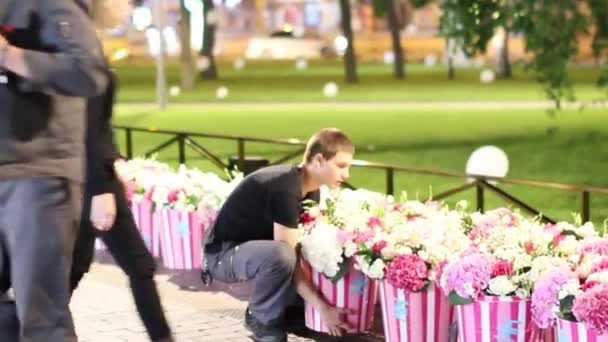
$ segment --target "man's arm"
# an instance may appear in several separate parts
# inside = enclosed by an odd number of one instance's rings
[[[105,88],[107,80],[104,70],[105,66],[103,53],[97,39],[92,23],[83,10],[78,7],[74,1],[64,1],[40,1],[37,14],[42,23],[39,33],[42,42],[51,52],[28,50],[17,47],[8,43],[4,37],[0,37],[0,67],[8,70],[22,77],[32,84],[35,89],[70,96],[90,97],[100,93]]]
[[[307,272],[304,266],[300,251],[300,247],[298,243],[297,229],[287,227],[275,222],[274,225],[274,241],[282,241],[286,243],[296,250],[297,256],[297,262],[294,273],[293,283],[298,294],[308,303],[320,312],[332,335],[342,336],[342,329],[348,329],[347,324],[343,321],[342,317],[348,310],[341,309],[333,307],[327,303],[318,293],[311,283],[306,273]]]

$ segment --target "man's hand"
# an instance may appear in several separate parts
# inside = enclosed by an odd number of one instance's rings
[[[346,315],[353,314],[353,310],[349,309],[339,308],[333,307],[329,305],[324,305],[320,312],[322,320],[327,326],[329,331],[332,336],[342,336],[344,332],[350,328],[348,324],[346,323],[345,318]]]
[[[110,193],[107,193],[93,196],[91,204],[90,220],[95,228],[99,230],[106,231],[110,230],[114,224],[116,216],[116,203],[115,199],[114,194]]]

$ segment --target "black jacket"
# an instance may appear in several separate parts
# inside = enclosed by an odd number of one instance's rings
[[[84,173],[85,108],[86,98],[96,96],[105,89],[107,82],[103,54],[94,31],[93,24],[82,9],[72,0],[1,0],[0,5],[0,30],[10,43],[26,50],[24,56],[32,77],[26,79],[7,71],[8,82],[0,83],[0,181],[20,177],[63,177],[82,182]]]

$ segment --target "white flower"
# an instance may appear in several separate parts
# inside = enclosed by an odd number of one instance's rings
[[[580,288],[580,284],[578,279],[571,279],[567,281],[567,283],[563,285],[558,294],[559,301],[571,295],[573,296],[577,293]]]
[[[507,276],[499,276],[490,280],[489,285],[489,292],[495,295],[501,296],[505,296],[512,293],[516,291],[517,287]]]
[[[380,259],[376,259],[369,268],[367,275],[371,278],[374,279],[382,279],[384,276],[384,270],[385,266],[384,262]]]
[[[302,239],[301,243],[303,256],[311,265],[314,269],[325,274],[326,276],[331,277],[335,276],[339,270],[339,266],[343,259],[343,247],[340,243],[337,236],[339,229],[332,225],[322,224],[316,226],[307,233]]]
[[[607,283],[608,285],[608,271],[600,271],[602,272],[598,272],[590,274],[588,278],[587,277],[587,281],[597,281],[603,283]]]
[[[381,256],[386,260],[391,260],[395,258],[397,254],[395,249],[393,245],[390,242],[381,252]]]
[[[351,257],[358,251],[358,247],[355,243],[351,241],[347,241],[344,246],[344,254],[347,258]]]

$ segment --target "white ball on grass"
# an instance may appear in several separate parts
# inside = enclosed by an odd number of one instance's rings
[[[169,90],[170,95],[175,97],[180,95],[181,91],[181,88],[178,86],[171,86]]]
[[[323,88],[323,94],[327,97],[335,97],[338,93],[339,90],[337,84],[334,82],[329,82],[325,84]]]
[[[480,80],[481,82],[486,84],[491,83],[495,80],[495,75],[494,71],[489,69],[484,69],[480,74]]]
[[[219,99],[225,99],[229,94],[229,90],[228,88],[224,86],[221,86],[217,88],[216,93],[216,97]]]

